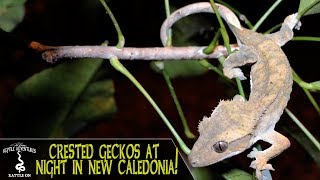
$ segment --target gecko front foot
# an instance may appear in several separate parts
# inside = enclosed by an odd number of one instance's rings
[[[297,19],[298,13],[297,13],[290,15],[285,18],[284,23],[286,23],[289,27],[291,29],[295,28],[295,29],[299,30],[301,25],[301,22]]]
[[[258,151],[258,149],[257,148],[253,148],[253,150],[246,156],[250,158],[255,158],[255,159],[250,165],[250,167],[256,169],[256,175],[259,180],[262,179],[262,175],[261,171],[264,170],[274,170],[274,169],[271,164],[269,164],[267,163],[268,159],[264,154],[264,152],[262,151]]]
[[[231,79],[236,77],[240,79],[241,80],[246,80],[246,78],[240,68],[224,68],[223,71],[224,75],[229,78]]]

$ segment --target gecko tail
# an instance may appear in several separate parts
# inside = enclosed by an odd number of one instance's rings
[[[229,9],[222,5],[218,4],[216,4],[218,8],[218,10],[222,18],[230,25],[231,25],[236,28],[240,30],[244,29],[243,28],[241,25],[239,20],[235,14]]]

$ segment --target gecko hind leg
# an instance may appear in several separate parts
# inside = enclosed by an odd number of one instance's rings
[[[286,149],[290,146],[290,142],[286,137],[275,131],[274,131],[267,133],[261,137],[261,140],[265,141],[271,144],[271,147],[270,147],[263,151],[259,151],[255,148],[246,156],[250,158],[255,158],[255,160],[251,163],[250,167],[256,169],[256,175],[259,180],[263,178],[262,175],[261,171],[264,170],[274,170],[274,169],[271,164],[266,163],[270,160],[270,159],[276,156]]]
[[[228,57],[223,64],[223,72],[225,76],[231,79],[236,77],[240,79],[241,80],[245,80],[246,78],[240,68],[237,67],[239,67],[249,63],[255,63],[258,58],[258,56],[255,50],[254,49],[244,45],[242,45],[238,51],[234,53],[229,56]]]

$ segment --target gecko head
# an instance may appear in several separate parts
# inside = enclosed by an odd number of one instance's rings
[[[246,115],[242,117],[241,113],[235,114],[234,115],[235,111],[239,110],[237,106],[232,107],[228,106],[235,103],[232,101],[227,102],[223,100],[213,112],[210,118],[204,117],[203,121],[199,125],[199,131],[200,135],[193,147],[190,154],[188,156],[189,161],[193,167],[201,167],[210,165],[220,161],[238,154],[242,152],[251,146],[252,133],[252,126],[249,124],[243,126],[246,122]]]

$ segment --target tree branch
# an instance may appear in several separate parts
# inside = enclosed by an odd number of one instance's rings
[[[222,55],[226,55],[227,53],[225,46],[217,46],[213,52],[214,53],[208,54],[203,53],[203,49],[207,47],[150,47],[144,48],[126,47],[119,49],[113,46],[58,46],[56,47],[43,45],[37,42],[32,42],[29,47],[42,53],[42,58],[48,62],[53,63],[57,60],[63,58],[97,58],[108,59],[114,56],[120,59],[125,60],[175,60],[198,59],[210,59],[217,58]],[[237,48],[237,45],[232,45],[233,50]]]
[[[210,59],[217,58],[220,56],[228,56],[227,49],[223,46],[217,46],[211,54],[206,54],[202,51],[207,47],[168,47],[148,47],[144,48],[126,47],[120,49],[116,47],[106,46],[58,46],[56,47],[43,45],[37,42],[31,42],[30,47],[36,51],[43,52],[42,57],[48,62],[52,63],[61,58],[96,58],[109,59],[112,57],[116,57],[123,60],[173,60],[196,59]],[[175,22],[184,17],[196,13],[214,13],[209,2],[204,2],[202,3],[195,3],[184,7],[176,11],[165,20],[161,28],[160,33],[161,40],[164,46],[166,43],[168,31]],[[234,13],[224,6],[216,3],[220,15],[224,18],[226,22],[235,26],[241,28],[240,22]],[[235,50],[238,46],[235,43],[231,46],[231,50]]]

